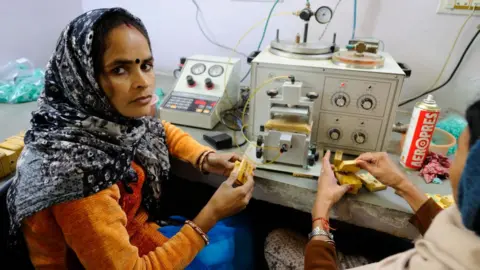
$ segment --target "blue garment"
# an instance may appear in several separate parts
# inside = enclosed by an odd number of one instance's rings
[[[252,232],[247,218],[241,215],[219,221],[207,234],[211,243],[203,249],[199,253],[192,262],[186,269],[191,270],[209,269],[216,270],[253,269],[253,241]],[[180,231],[184,224],[175,226],[171,225],[162,227],[158,230],[165,236],[170,238]],[[183,223],[186,219],[182,217],[172,217],[173,220]]]
[[[458,205],[461,213],[463,224],[469,229],[473,231],[480,236],[480,140],[477,140],[475,144],[470,148],[470,152],[465,165],[459,185],[458,196]]]

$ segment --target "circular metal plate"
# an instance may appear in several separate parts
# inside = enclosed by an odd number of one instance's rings
[[[331,46],[334,44],[329,43],[319,42],[309,43],[311,42],[304,43],[300,43],[284,41],[277,41],[275,40],[271,42],[271,48],[290,53],[301,54],[312,55],[327,54],[331,53]]]
[[[270,48],[270,52],[275,55],[282,57],[294,59],[307,60],[328,60],[332,58],[333,53],[323,54],[313,55],[303,54],[293,53],[287,52],[272,48]]]
[[[332,58],[332,62],[338,65],[347,67],[351,68],[366,69],[375,69],[382,68],[384,65],[385,58],[381,55],[369,53],[364,53],[360,54],[354,51],[340,51],[335,53],[334,53]]]

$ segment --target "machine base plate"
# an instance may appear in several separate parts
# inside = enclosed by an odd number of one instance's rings
[[[263,164],[261,159],[256,159],[256,149],[255,145],[250,144],[244,154],[252,161],[256,164],[257,169],[261,169],[265,170],[283,172],[281,173],[295,174],[308,175],[314,177],[319,177],[320,175],[322,166],[321,159],[315,163],[313,167],[308,167],[308,169],[304,169],[303,167],[294,166],[283,164],[274,163],[272,164]],[[321,154],[324,151],[320,151]]]

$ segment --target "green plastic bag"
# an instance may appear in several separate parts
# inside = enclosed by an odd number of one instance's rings
[[[34,67],[30,61],[24,58],[20,58],[15,61],[8,63],[0,68],[0,103],[22,103],[36,101],[44,88],[44,71]]]

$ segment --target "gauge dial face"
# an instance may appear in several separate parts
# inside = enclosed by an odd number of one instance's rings
[[[221,66],[219,65],[215,65],[211,67],[210,67],[208,72],[211,77],[217,77],[223,74],[224,70],[225,69]]]
[[[333,16],[333,12],[330,8],[326,6],[322,6],[316,11],[315,16],[316,19],[318,23],[323,24],[329,23],[331,20]]]
[[[191,69],[191,73],[195,75],[199,75],[204,73],[206,69],[206,66],[205,65],[201,63],[198,63],[194,65]]]

